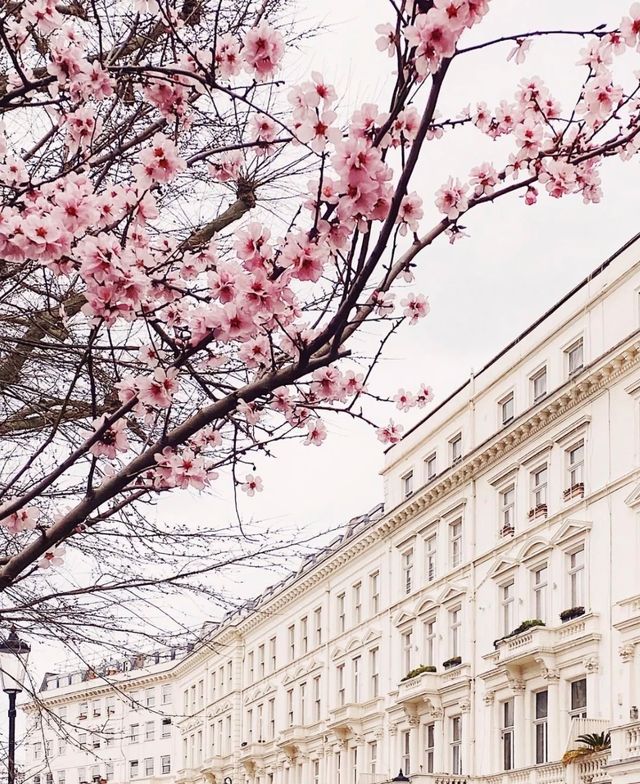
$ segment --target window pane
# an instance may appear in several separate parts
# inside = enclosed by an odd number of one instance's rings
[[[536,719],[546,718],[548,714],[548,693],[545,689],[545,691],[536,692],[535,699],[535,715]]]

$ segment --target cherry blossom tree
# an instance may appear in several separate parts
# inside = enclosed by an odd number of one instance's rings
[[[97,614],[125,592],[203,584],[203,574],[232,559],[223,533],[184,523],[168,526],[150,518],[148,505],[174,489],[259,495],[264,486],[254,463],[280,441],[296,437],[309,448],[325,442],[330,411],[366,420],[385,444],[400,440],[402,424],[373,421],[367,405],[378,397],[370,376],[391,335],[428,315],[428,299],[412,286],[414,270],[435,242],[463,240],[465,216],[498,199],[521,197],[524,210],[541,198],[577,197],[594,204],[602,198],[601,179],[608,157],[633,158],[640,147],[638,62],[640,3],[631,5],[628,15],[590,30],[517,31],[497,39],[482,39],[482,21],[491,10],[490,0],[389,0],[387,18],[372,24],[371,41],[395,78],[385,106],[366,103],[346,117],[333,86],[315,71],[299,83],[287,84],[287,53],[299,33],[279,0],[135,0],[128,2],[28,0],[4,5],[0,30],[3,128],[0,137],[0,373],[3,452],[0,519],[5,555],[0,557],[1,619],[20,622],[46,612],[62,635],[80,626],[79,597]],[[528,51],[551,36],[579,44],[581,84],[571,105],[562,107],[540,78],[521,78]],[[449,71],[460,58],[497,58],[513,71],[514,92],[492,107],[483,103],[479,85],[471,85],[456,115],[441,114]],[[452,155],[448,181],[426,185],[414,176],[422,154],[468,127],[495,143],[495,158],[460,172]],[[74,555],[86,565],[86,581],[72,588],[55,582],[56,569]],[[426,385],[394,396],[395,418],[432,400]],[[376,345],[364,355],[359,337],[364,325],[376,336]],[[434,204],[440,217],[431,225],[423,225]]]

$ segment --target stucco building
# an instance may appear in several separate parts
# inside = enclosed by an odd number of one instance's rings
[[[624,247],[436,408],[385,456],[384,503],[349,524],[340,538],[211,632],[207,643],[182,658],[123,675],[117,699],[132,690],[138,694],[137,710],[119,712],[118,758],[108,761],[110,747],[93,748],[95,763],[55,753],[52,738],[45,768],[30,745],[28,763],[31,776],[38,766],[56,784],[74,784],[99,774],[115,782],[221,784],[229,776],[234,784],[383,784],[402,769],[414,784],[558,784],[564,782],[640,783],[640,335],[640,245]],[[93,693],[89,683],[47,688],[41,696],[54,713],[66,702],[90,707],[92,700],[113,698],[109,677]],[[611,747],[564,766],[560,760],[580,734],[610,731]],[[150,719],[143,698],[155,677],[154,735],[141,740]],[[158,709],[166,713],[166,736],[160,735]]]

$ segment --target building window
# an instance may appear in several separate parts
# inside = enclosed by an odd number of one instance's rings
[[[426,772],[429,773],[434,773],[435,749],[435,723],[431,723],[425,726],[425,750]]]
[[[339,707],[344,706],[346,702],[345,693],[345,664],[339,664],[336,669],[337,679],[336,677],[337,685],[338,705]]]
[[[153,776],[154,772],[154,758],[146,758],[144,761],[144,770],[145,776]]]
[[[145,703],[146,707],[155,707],[155,688],[145,690]]]
[[[547,608],[548,600],[548,566],[545,564],[539,566],[532,571],[533,591],[533,617],[546,623],[548,614]]]
[[[153,741],[155,738],[155,722],[147,722],[145,725],[145,741]]]
[[[533,401],[535,404],[547,395],[547,371],[546,366],[530,377]]]
[[[405,594],[410,594],[412,590],[413,564],[413,548],[410,548],[402,553],[402,581],[403,589]]]
[[[369,772],[370,776],[375,777],[377,770],[377,741],[372,741],[368,743],[368,748]]]
[[[306,616],[301,619],[301,642],[302,654],[306,654],[308,651],[308,620]]]
[[[314,721],[320,721],[321,717],[321,676],[315,676],[313,682],[313,687],[314,695],[313,693],[314,707]]]
[[[361,602],[362,584],[359,582],[354,585],[352,589],[353,611],[353,616],[354,624],[356,625],[360,623],[362,619],[362,606]]]
[[[352,767],[352,784],[358,784],[358,748],[357,746],[351,749]]]
[[[435,452],[426,458],[424,462],[425,468],[425,478],[427,482],[431,482],[436,477],[437,473],[436,453]]]
[[[584,489],[584,442],[580,442],[566,451],[567,461],[567,472],[568,486],[564,494],[566,501],[575,495],[583,493]]]
[[[353,657],[352,664],[352,694],[354,703],[360,703],[360,674],[361,656]]]
[[[404,475],[401,480],[402,482],[402,487],[403,497],[406,498],[410,497],[413,493],[414,489],[413,480],[413,471],[410,471]]]
[[[268,703],[268,738],[273,739],[275,735],[275,698],[271,698]]]
[[[502,703],[502,728],[501,732],[502,738],[503,762],[503,769],[506,771],[512,770],[514,766],[514,700],[510,699]]]
[[[253,739],[253,709],[248,709],[247,712],[246,717],[247,739],[250,744]]]
[[[380,576],[378,571],[374,571],[369,577],[370,597],[370,603],[371,615],[377,615],[379,611],[380,601],[379,588],[380,590],[379,581]]]
[[[295,625],[288,626],[288,639],[289,657],[289,661],[293,661],[295,658]]]
[[[166,738],[171,737],[171,732],[172,720],[170,717],[162,718],[162,724],[161,737]]]
[[[411,773],[410,758],[410,738],[411,734],[409,730],[404,730],[401,734],[401,769],[405,776],[409,776]]]
[[[371,698],[377,698],[379,695],[379,673],[378,668],[379,650],[377,647],[369,650],[369,664],[370,686],[370,694]]]
[[[570,713],[571,718],[587,718],[587,682],[585,678],[571,682],[570,687],[570,692],[571,698],[570,702],[571,706]]]
[[[459,433],[450,440],[449,442],[450,460],[452,466],[459,462],[462,458],[462,435],[463,434]]]
[[[401,638],[401,659],[403,667],[403,674],[407,674],[412,668],[413,630],[410,629],[402,633]]]
[[[346,627],[346,612],[345,608],[346,604],[345,597],[345,593],[343,592],[337,596],[337,604],[338,626],[338,631],[341,633],[345,631]]]
[[[583,341],[582,338],[573,344],[565,351],[568,373],[569,377],[573,376],[576,373],[583,367],[584,361]]]
[[[515,627],[514,617],[515,605],[515,590],[514,579],[500,586],[501,622],[502,630],[502,634],[506,635],[513,631]]]
[[[546,514],[547,510],[547,495],[548,473],[548,467],[546,463],[533,470],[530,475],[531,489],[531,497],[530,501],[531,507],[529,514],[531,518],[538,516],[538,513]]]
[[[258,648],[258,669],[259,677],[262,678],[266,675],[265,652],[265,645],[261,644]]]
[[[511,484],[499,493],[500,511],[500,532],[502,536],[513,534],[515,527],[515,485]]]
[[[139,739],[139,725],[137,724],[130,725],[130,730],[129,737],[130,743],[137,743]]]
[[[306,682],[302,682],[299,687],[299,704],[300,708],[299,717],[299,724],[304,726],[306,723]]]
[[[458,518],[449,524],[450,558],[451,567],[454,568],[458,566],[462,561],[463,533],[462,518]]]
[[[249,684],[253,684],[254,680],[255,671],[254,670],[254,652],[250,651],[247,656],[248,676],[248,680]]]
[[[313,784],[320,784],[320,762],[317,758],[312,761],[312,768]]]
[[[162,774],[169,774],[171,771],[171,759],[170,755],[162,755],[161,758],[161,770]]]
[[[270,664],[271,672],[275,672],[277,668],[276,645],[276,637],[272,637],[269,642],[269,648]]]
[[[578,607],[585,606],[585,556],[584,545],[568,554],[569,601],[570,607]]]
[[[289,727],[293,726],[294,722],[294,689],[288,689],[286,695],[287,693],[287,721]]]
[[[535,708],[534,728],[535,744],[535,763],[539,764],[548,762],[548,690],[538,691],[534,696]]]
[[[130,760],[129,766],[129,770],[130,778],[136,778],[139,774],[139,764],[137,760]]]
[[[498,403],[499,406],[500,420],[503,426],[509,423],[514,419],[515,411],[514,394],[512,392]]]
[[[322,643],[322,607],[317,607],[314,612],[315,640],[315,646],[320,646]]]
[[[425,661],[425,665],[436,666],[436,622],[434,617],[425,621],[424,624]]]
[[[437,534],[434,533],[425,539],[425,566],[426,578],[428,582],[434,580],[437,574],[436,566],[437,560]]]
[[[452,773],[456,775],[462,774],[462,720],[461,716],[456,716],[451,718],[451,742],[450,740]]]
[[[449,649],[451,658],[460,656],[461,647],[460,643],[461,629],[461,607],[457,607],[449,610]]]
[[[256,711],[256,715],[257,735],[258,742],[263,742],[265,738],[264,733],[264,706],[261,702],[257,707]]]
[[[172,687],[169,685],[163,685],[161,688],[161,705],[167,705],[172,703]],[[107,698],[107,713],[111,712],[110,711],[109,701],[108,703],[109,698]]]

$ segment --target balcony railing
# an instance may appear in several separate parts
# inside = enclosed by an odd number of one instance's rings
[[[640,757],[640,721],[634,721],[634,722],[611,728],[611,759],[618,760]]]
[[[585,734],[602,733],[606,733],[609,729],[611,725],[611,721],[607,719],[579,718],[573,718],[571,722],[570,728],[567,740],[566,749],[571,749],[576,747],[578,737]]]

